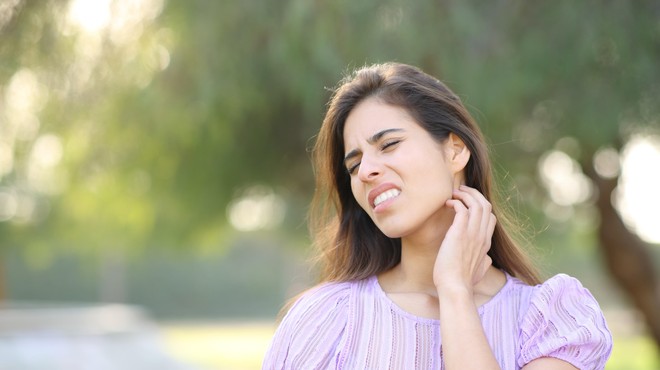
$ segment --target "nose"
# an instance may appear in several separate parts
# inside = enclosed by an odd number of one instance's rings
[[[358,169],[358,177],[361,181],[365,182],[372,181],[380,176],[382,172],[382,165],[378,161],[364,155],[361,159],[359,168]]]

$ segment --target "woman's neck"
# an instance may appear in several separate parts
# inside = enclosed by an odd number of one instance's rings
[[[401,258],[401,262],[390,270],[383,273],[378,277],[382,285],[389,287],[394,291],[416,292],[437,295],[435,286],[433,282],[433,269],[440,246],[444,238],[447,229],[437,228],[434,232],[416,233],[415,235],[402,238]]]
[[[436,228],[435,233],[429,232],[425,234],[417,233],[412,237],[402,238],[401,262],[393,268],[378,275],[379,283],[387,293],[421,293],[437,297],[438,293],[433,280],[433,271],[439,249],[446,233],[447,228]],[[491,266],[484,277],[475,287],[475,294],[482,297],[477,300],[483,303],[499,291],[506,281],[505,275],[499,270]]]

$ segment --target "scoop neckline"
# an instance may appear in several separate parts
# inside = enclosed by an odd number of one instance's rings
[[[440,324],[440,320],[415,315],[405,310],[392,300],[382,288],[378,280],[377,275],[371,275],[370,282],[374,287],[376,292],[381,299],[388,303],[392,310],[398,314],[409,319],[419,322],[424,323],[438,325]],[[504,272],[506,279],[505,283],[496,294],[483,304],[477,307],[478,315],[482,317],[486,309],[497,301],[499,301],[504,294],[508,289],[512,282],[512,277],[506,272]]]

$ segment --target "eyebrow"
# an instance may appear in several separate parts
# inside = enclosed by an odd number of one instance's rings
[[[372,145],[379,141],[382,137],[390,133],[395,132],[402,132],[405,130],[398,128],[392,128],[390,129],[386,129],[378,132],[367,139],[367,142]],[[347,154],[346,155],[344,159],[344,163],[351,159],[359,154],[359,150],[358,149],[354,149]]]

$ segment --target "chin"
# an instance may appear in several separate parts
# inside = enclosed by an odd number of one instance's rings
[[[379,230],[386,236],[389,238],[393,239],[397,238],[401,238],[408,234],[405,230],[399,228],[393,227],[382,227],[378,226]]]
[[[415,230],[415,225],[405,218],[407,217],[390,217],[392,216],[380,220],[372,216],[372,220],[378,229],[387,237],[392,239],[405,237]]]
[[[402,236],[402,235],[395,233],[391,233],[383,232],[384,235],[391,239],[395,239],[403,237]]]

